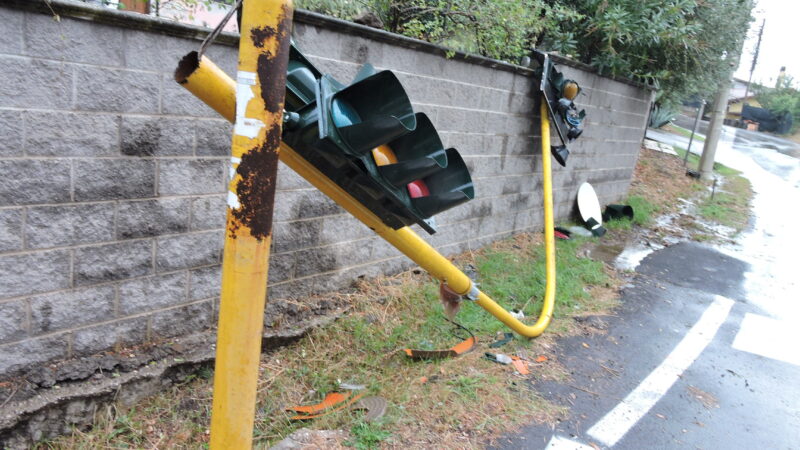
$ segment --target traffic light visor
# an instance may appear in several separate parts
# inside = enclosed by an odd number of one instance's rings
[[[474,187],[467,167],[459,153],[454,148],[446,149],[447,167],[422,179],[430,192],[429,196],[411,199],[411,203],[424,217],[430,217],[474,198]]]
[[[396,76],[391,71],[382,71],[357,82],[332,95],[330,110],[334,126],[340,137],[353,153],[363,156],[379,145],[385,144],[415,129],[416,119],[408,97]],[[329,85],[323,83],[322,88]]]

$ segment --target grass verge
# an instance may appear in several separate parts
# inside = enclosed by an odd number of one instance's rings
[[[263,449],[302,427],[350,430],[350,438],[341,444],[358,448],[374,448],[384,445],[414,448],[476,448],[490,438],[531,420],[552,421],[565,410],[542,399],[533,388],[538,380],[568,378],[550,349],[555,336],[576,333],[582,328],[571,316],[608,312],[617,302],[617,285],[608,269],[601,263],[579,256],[584,239],[557,242],[557,296],[556,317],[544,337],[534,340],[516,338],[499,349],[487,348],[506,327],[480,308],[465,302],[456,319],[478,336],[478,349],[455,359],[414,363],[404,355],[402,348],[446,349],[463,339],[444,318],[438,295],[438,285],[427,275],[414,270],[359,284],[349,299],[353,307],[347,316],[322,329],[315,330],[297,343],[262,357],[254,443]],[[175,448],[199,448],[207,445],[212,376],[207,371],[203,376],[147,400],[129,410],[110,410],[100,416],[94,430],[74,433],[41,446],[55,448],[142,447]],[[541,307],[545,278],[542,239],[530,234],[522,234],[473,252],[468,252],[455,258],[456,264],[475,271],[483,289],[506,308],[524,310],[527,323],[532,323]],[[382,396],[391,404],[386,416],[378,423],[364,423],[361,412],[346,410],[304,423],[290,421],[285,406],[316,403],[328,392],[339,390],[339,382],[365,384],[366,395]],[[516,354],[533,360],[542,355],[548,360],[533,364],[531,376],[523,377],[509,367],[484,359],[485,351]]]
[[[696,181],[694,188],[697,192],[697,212],[700,217],[713,224],[721,225],[732,229],[736,235],[743,230],[749,219],[750,202],[753,196],[751,184],[739,171],[719,163],[715,162],[713,168],[718,184],[710,191],[701,183]],[[697,167],[699,163],[699,157],[694,154],[689,154],[687,167]],[[686,149],[676,147],[675,149],[681,159],[686,155]],[[708,240],[707,233],[701,233],[696,237],[700,240]]]
[[[674,124],[668,124],[661,128],[666,131],[689,138],[691,138],[692,132],[691,130],[678,126]],[[705,137],[699,134],[695,133],[694,136],[694,140],[701,142],[705,142]]]

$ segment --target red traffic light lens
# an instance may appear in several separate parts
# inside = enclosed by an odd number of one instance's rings
[[[430,191],[424,181],[420,180],[416,180],[408,184],[407,187],[409,194],[411,198],[417,198],[426,197],[430,195]]]

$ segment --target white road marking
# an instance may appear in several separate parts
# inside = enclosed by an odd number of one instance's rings
[[[706,310],[698,321],[661,364],[652,372],[619,404],[590,429],[586,434],[610,447],[614,445],[640,420],[671,387],[678,378],[701,353],[712,340],[720,326],[724,323],[734,302],[722,296],[716,296],[715,300]]]
[[[554,435],[546,446],[545,450],[594,450],[593,447],[586,445],[580,443],[562,436]]]
[[[800,329],[794,324],[751,313],[746,313],[742,321],[740,329],[735,338],[732,347],[735,349],[800,366]]]

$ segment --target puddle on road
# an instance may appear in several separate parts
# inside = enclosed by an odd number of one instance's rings
[[[633,271],[647,255],[657,250],[664,248],[664,246],[651,244],[638,243],[626,246],[625,244],[617,243],[601,243],[592,248],[589,252],[589,256],[594,259],[602,261],[612,266],[617,269]]]
[[[619,269],[626,270],[635,270],[644,258],[654,251],[664,248],[664,246],[648,246],[641,244],[637,244],[637,245],[627,248],[621,253],[617,257],[614,261],[614,266]]]

